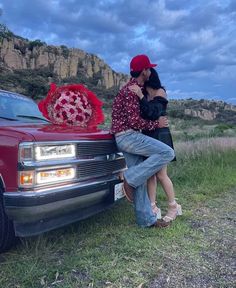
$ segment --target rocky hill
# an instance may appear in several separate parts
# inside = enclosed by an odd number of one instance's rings
[[[213,101],[202,99],[200,100],[189,99],[185,100],[171,100],[169,104],[169,115],[176,118],[187,119],[199,118],[204,121],[213,122],[220,122],[230,124],[236,124],[236,106],[227,103],[222,101]]]
[[[82,71],[86,78],[92,78],[99,75],[101,77],[97,83],[97,85],[103,86],[107,89],[114,87],[121,87],[127,79],[126,75],[114,72],[105,62],[96,56],[85,52],[83,50],[71,48],[70,49],[65,46],[55,47],[57,46],[48,46],[39,41],[35,41],[31,42],[17,37],[13,37],[10,39],[4,38],[0,43],[0,50],[1,68],[11,71],[26,69],[34,70],[44,68],[50,68],[51,72],[55,74],[62,79],[78,76]]]
[[[110,68],[104,61],[95,55],[87,53],[82,50],[74,48],[68,48],[62,45],[57,47],[49,45],[39,40],[31,41],[15,35],[3,25],[0,25],[0,71],[1,75],[0,86],[1,88],[20,91],[34,97],[41,96],[40,93],[45,91],[34,91],[28,91],[24,78],[28,78],[32,74],[31,81],[35,82],[33,78],[41,76],[44,80],[39,78],[39,84],[47,86],[50,82],[54,81],[59,84],[76,82],[85,83],[89,86],[93,86],[99,89],[108,90],[110,89],[117,90],[128,80],[128,75],[117,73]],[[22,81],[18,81],[20,77],[22,77]],[[36,92],[37,96],[32,94]]]

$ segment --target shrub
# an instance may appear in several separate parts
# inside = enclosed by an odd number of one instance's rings
[[[67,59],[69,56],[69,52],[70,52],[67,46],[63,45],[60,46],[62,50],[62,53],[63,57]]]
[[[46,45],[46,43],[41,41],[42,40],[37,40],[39,39],[33,41],[29,41],[28,48],[31,52],[32,51],[34,47],[40,47],[44,45]]]
[[[0,23],[0,39],[1,41],[5,38],[9,40],[14,36],[14,33],[9,30],[6,25]]]

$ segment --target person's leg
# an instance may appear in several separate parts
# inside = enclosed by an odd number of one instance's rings
[[[137,224],[142,227],[145,227],[153,225],[157,219],[157,217],[153,212],[151,208],[151,204],[148,196],[146,183],[144,183],[136,188],[134,194],[134,204],[136,220]],[[123,152],[123,154],[125,158],[128,169],[129,169],[133,166],[137,165],[143,161],[143,157],[139,155],[131,154],[132,153]]]
[[[167,166],[165,166],[158,172],[157,172],[156,176],[162,187],[167,197],[169,203],[173,203],[171,202],[175,201],[175,194],[172,181],[170,179],[167,173]]]
[[[175,194],[173,184],[167,173],[167,166],[164,166],[157,174],[157,178],[161,185],[167,197],[168,201],[168,210],[166,215],[163,219],[167,222],[175,220],[178,215],[182,215],[182,212],[181,205],[178,204],[175,199]]]
[[[153,214],[148,196],[146,184],[147,179],[161,169],[161,167],[171,161],[174,156],[174,150],[161,142],[137,132],[129,132],[116,137],[116,142],[119,150],[124,154],[128,168],[124,173],[124,180],[136,190],[134,193],[134,201],[137,225],[144,227],[150,226],[159,227],[165,227],[162,222],[157,222],[157,217]],[[143,156],[149,157],[147,160],[143,161]]]
[[[156,202],[157,184],[157,180],[156,175],[153,175],[147,180],[148,194],[150,200],[153,213],[156,214],[158,219],[161,219],[161,209],[157,207]]]
[[[148,191],[148,195],[151,202],[151,203],[155,203],[156,201],[156,194],[157,184],[156,175],[154,175],[147,180]]]
[[[156,201],[156,192],[157,186],[156,175],[151,176],[147,181],[148,191],[149,198],[151,203],[155,203]]]
[[[131,167],[124,172],[124,177],[128,184],[135,188],[141,185],[147,181],[147,180],[164,166],[168,164],[174,157],[174,150],[167,145],[155,139],[138,132],[130,132],[132,133],[120,135],[116,139],[117,145],[119,149],[123,152],[134,154],[147,157],[147,159],[140,163]]]

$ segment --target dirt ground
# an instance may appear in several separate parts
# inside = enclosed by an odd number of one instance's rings
[[[196,241],[196,254],[193,250],[191,255],[187,255],[183,248],[175,250],[182,250],[181,254],[173,249],[173,253],[164,260],[164,264],[157,278],[150,282],[148,288],[185,287],[190,288],[194,287],[199,288],[219,288],[223,287],[231,288],[236,287],[236,259],[235,254],[236,250],[235,231],[236,209],[236,189],[230,191],[223,197],[212,200],[204,206],[197,209],[189,220],[191,231],[194,229],[194,236],[186,235],[186,243]]]

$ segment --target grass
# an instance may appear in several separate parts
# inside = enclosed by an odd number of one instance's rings
[[[224,122],[220,123],[216,123],[212,121],[203,120],[199,118],[192,118],[187,120],[178,118],[169,117],[170,128],[174,142],[185,141],[197,141],[198,139],[205,138],[228,137],[236,137],[236,124],[225,124]],[[106,108],[105,111],[105,122],[99,126],[102,129],[109,129],[111,125],[111,109]]]
[[[123,199],[115,204],[113,208],[94,217],[40,236],[21,240],[17,247],[7,253],[0,255],[0,286],[5,288],[12,287],[20,288],[25,287],[61,287],[65,288],[86,287],[144,287],[232,287],[234,283],[230,273],[225,270],[220,271],[216,255],[221,249],[227,257],[226,262],[230,260],[229,249],[222,250],[222,244],[225,240],[229,246],[233,231],[228,228],[229,224],[221,227],[219,223],[219,217],[214,217],[214,213],[222,203],[226,199],[224,214],[221,218],[227,221],[226,216],[230,218],[235,208],[229,197],[233,197],[232,191],[236,186],[236,152],[234,148],[235,140],[225,139],[225,145],[219,138],[211,141],[191,142],[177,145],[177,162],[173,162],[169,167],[169,173],[174,183],[177,196],[183,207],[184,215],[176,220],[170,228],[164,230],[144,229],[136,227],[132,206]],[[217,241],[216,233],[223,229],[228,238],[221,241],[217,250],[217,244],[212,245],[213,240]],[[160,189],[158,196],[159,205],[165,210],[166,204],[164,193]],[[210,259],[213,254],[216,258]],[[214,225],[207,225],[214,222]]]

